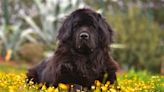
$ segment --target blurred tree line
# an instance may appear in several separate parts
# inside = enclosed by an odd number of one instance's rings
[[[89,1],[85,0],[89,5],[93,6],[97,9],[100,9],[106,18],[107,20],[112,26],[115,32],[115,46],[113,46],[113,53],[115,58],[121,65],[123,69],[127,69],[127,70],[132,68],[136,70],[148,70],[152,72],[158,72],[158,73],[164,69],[164,66],[162,66],[162,63],[164,63],[164,29],[163,31],[164,25],[164,10],[163,12],[164,5],[164,1],[160,0],[130,0],[106,0],[100,1],[102,0]]]
[[[83,1],[81,0],[30,0],[1,0],[0,3],[0,32],[0,46],[1,44],[0,51],[1,57],[5,58],[5,61],[9,61],[11,59],[17,59],[21,58],[21,62],[24,59],[29,62],[38,62],[43,56],[43,51],[51,51],[53,50],[56,43],[56,39],[57,31],[62,23],[62,21],[65,17],[67,15],[72,11],[83,6]],[[48,54],[45,53],[47,57]]]
[[[51,50],[55,47],[56,37],[57,31],[61,24],[64,17],[74,10],[81,7],[88,6],[95,10],[96,10],[103,14],[115,32],[115,40],[112,46],[113,50],[112,51],[114,57],[120,64],[123,69],[127,70],[132,68],[136,70],[148,70],[155,73],[159,73],[164,67],[161,63],[164,63],[164,29],[163,31],[164,25],[164,0],[69,0],[71,1],[65,0],[1,0],[0,7],[1,7],[0,12],[0,53],[3,58],[12,51],[11,57],[15,60],[17,56],[30,61],[38,61],[37,57],[41,58],[43,54],[39,54]],[[34,57],[37,60],[33,60]],[[32,49],[32,51],[28,50]]]

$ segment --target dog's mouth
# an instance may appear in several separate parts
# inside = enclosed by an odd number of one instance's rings
[[[77,48],[77,52],[83,54],[88,54],[92,53],[92,50],[86,47],[82,47],[78,49]]]
[[[86,40],[80,40],[80,45],[79,43],[78,49],[86,48],[90,48],[88,45],[88,41]]]
[[[81,40],[80,39],[80,44],[78,45],[77,50],[78,52],[84,54],[88,54],[92,52],[93,50],[90,46],[88,42],[88,40],[83,40],[85,39]]]

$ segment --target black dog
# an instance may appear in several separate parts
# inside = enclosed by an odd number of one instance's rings
[[[51,85],[58,86],[58,83],[75,84],[81,85],[88,88],[93,84],[95,80],[98,80],[102,81],[105,73],[109,74],[106,81],[110,81],[112,85],[116,79],[116,75],[115,73],[117,69],[117,64],[112,58],[108,52],[109,52],[109,46],[112,42],[112,34],[113,32],[111,28],[107,23],[103,17],[99,14],[89,9],[79,9],[70,14],[66,19],[60,29],[57,37],[59,41],[59,44],[57,49],[52,57],[50,57],[34,67],[30,69],[29,68],[27,75],[28,79],[33,81],[36,83],[46,83],[47,86]]]

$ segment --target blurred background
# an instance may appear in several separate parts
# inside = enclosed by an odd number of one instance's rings
[[[147,71],[151,73],[160,74],[164,74],[164,0],[0,0],[0,65],[7,62],[13,65],[19,66],[23,64],[30,65],[36,64],[42,59],[47,56],[51,55],[57,46],[56,41],[57,43],[56,36],[61,25],[66,16],[70,14],[73,11],[79,8],[89,7],[96,11],[100,13],[104,16],[115,32],[114,39],[114,43],[111,45],[112,49],[112,54],[114,58],[119,64],[122,72],[127,71],[132,69],[136,71]]]

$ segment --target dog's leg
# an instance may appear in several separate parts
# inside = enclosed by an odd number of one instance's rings
[[[29,83],[31,81],[35,82],[33,83],[38,83],[39,82],[38,78],[37,69],[36,68],[38,67],[34,67],[30,69],[28,69],[27,75],[26,73],[27,77],[27,83]]]
[[[46,66],[49,60],[47,59],[45,60],[44,60],[39,64],[29,69],[28,70],[27,75],[26,73],[27,77],[27,83],[29,83],[29,81],[33,81],[35,83],[40,83],[41,74],[43,70]]]
[[[110,81],[110,84],[113,84],[117,81],[116,74],[115,72],[108,72],[107,82],[108,81]]]

